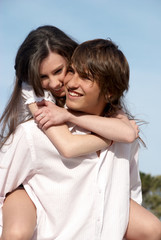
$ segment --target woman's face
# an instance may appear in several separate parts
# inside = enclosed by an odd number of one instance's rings
[[[53,52],[49,52],[51,53],[44,59],[43,60],[40,65],[40,77],[42,85],[43,88],[51,91],[53,95],[57,97],[61,97],[65,96],[64,81],[64,80],[66,73],[66,69],[67,63],[65,58],[58,54]]]

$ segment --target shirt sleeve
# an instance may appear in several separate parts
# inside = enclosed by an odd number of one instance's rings
[[[23,102],[26,104],[30,104],[35,102],[39,102],[43,100],[44,98],[44,100],[56,103],[56,101],[54,97],[53,96],[50,91],[44,90],[44,96],[40,97],[36,96],[36,95],[31,85],[28,84],[23,82],[22,85],[22,96],[25,101]]]
[[[143,203],[142,202],[142,195],[141,182],[139,168],[138,160],[139,144],[137,140],[133,143],[132,144],[132,148],[130,162],[130,197],[139,204]]]
[[[19,126],[14,135],[14,138],[12,135],[8,140],[8,141],[3,147],[0,151],[0,208],[2,208],[3,204],[3,202],[7,193],[12,191],[15,189],[25,181],[28,176],[32,173],[32,156],[28,142],[23,129],[23,127]]]

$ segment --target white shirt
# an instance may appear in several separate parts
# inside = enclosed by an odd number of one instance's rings
[[[37,226],[32,240],[122,240],[127,227],[129,212],[129,197],[141,204],[141,187],[137,161],[138,157],[138,143],[136,140],[133,144],[115,143],[107,150],[102,150],[99,158],[96,153],[80,157],[70,159],[66,159],[60,156],[57,150],[41,130],[36,125],[33,120],[20,125],[16,131],[12,144],[6,146],[0,151],[0,205],[2,209],[5,194],[13,190],[23,183],[24,187],[36,206],[37,210]],[[0,224],[2,227],[2,218]],[[73,128],[74,133],[76,129]]]
[[[56,103],[56,101],[54,97],[51,93],[51,92],[44,89],[43,91],[44,95],[41,97],[36,96],[36,95],[31,85],[28,84],[24,82],[22,82],[21,100],[19,104],[19,116],[20,120],[26,120],[31,118],[32,117],[31,113],[28,108],[28,104],[29,104],[42,101],[43,100],[49,101],[53,103]]]

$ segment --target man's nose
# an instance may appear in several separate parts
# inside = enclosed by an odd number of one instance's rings
[[[79,86],[79,79],[78,75],[74,74],[68,82],[67,85],[71,88],[78,88]]]

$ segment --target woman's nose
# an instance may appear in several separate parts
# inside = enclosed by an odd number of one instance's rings
[[[66,71],[64,71],[58,76],[58,80],[62,83],[64,83],[64,80],[66,75]]]
[[[62,87],[63,83],[64,82],[60,79],[50,78],[49,85],[50,88],[52,89],[56,89]]]

